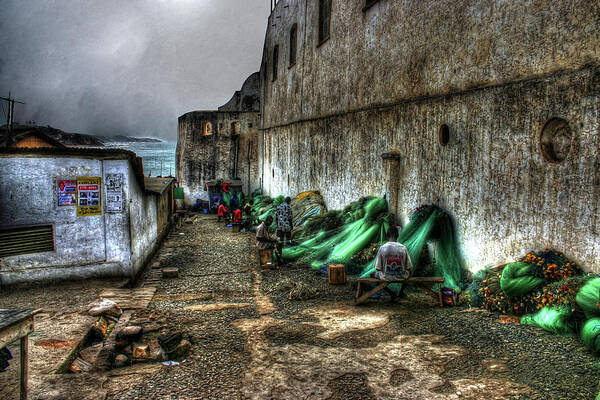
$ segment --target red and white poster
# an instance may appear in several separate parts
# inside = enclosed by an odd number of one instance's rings
[[[76,190],[77,180],[57,180],[57,198],[58,206],[73,206],[77,205],[77,195]]]

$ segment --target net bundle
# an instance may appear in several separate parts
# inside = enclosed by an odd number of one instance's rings
[[[388,227],[393,221],[393,216],[389,214],[386,200],[382,198],[366,197],[350,204],[343,211],[331,211],[325,214],[314,216],[306,220],[304,228],[300,236],[303,240],[297,245],[283,249],[282,258],[289,261],[299,260],[310,265],[314,269],[318,269],[325,264],[334,263],[347,265],[351,263],[353,257],[362,250],[375,242],[380,241],[386,235]]]

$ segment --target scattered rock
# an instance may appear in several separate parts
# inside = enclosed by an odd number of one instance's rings
[[[179,269],[177,268],[163,268],[162,271],[162,277],[165,278],[177,278],[179,275]]]
[[[185,340],[182,340],[174,351],[170,353],[168,353],[168,358],[172,360],[177,360],[185,358],[188,352],[191,348],[191,343],[187,340],[183,339]]]
[[[116,335],[121,335],[127,337],[139,337],[141,336],[143,332],[143,328],[140,326],[128,326],[124,328]]]
[[[118,317],[122,315],[122,311],[114,301],[106,299],[102,299],[101,301],[97,302],[91,304],[88,313],[93,316],[97,316],[101,315],[106,314]]]
[[[115,368],[120,368],[125,366],[129,364],[129,359],[127,355],[122,354],[118,354],[115,358],[114,363]]]
[[[177,348],[182,339],[182,335],[178,333],[176,334],[167,334],[159,336],[158,341],[161,348],[168,354],[174,352]]]
[[[134,343],[132,346],[132,355],[134,359],[145,359],[149,358],[149,347],[147,344],[141,343]]]
[[[80,373],[89,372],[93,370],[94,369],[92,364],[86,361],[79,357],[77,357],[73,362],[70,367],[69,370],[74,373]]]

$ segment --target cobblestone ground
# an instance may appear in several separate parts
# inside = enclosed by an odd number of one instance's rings
[[[259,271],[252,234],[234,232],[209,216],[200,216],[195,222],[174,231],[157,256],[161,266],[179,267],[179,278],[153,281],[149,275],[140,285],[157,285],[157,291],[147,309],[137,311],[132,318],[152,318],[160,324],[162,332],[180,332],[194,344],[185,361],[177,366],[164,366],[158,363],[140,364],[100,374],[86,374],[48,380],[53,385],[89,384],[87,390],[69,392],[71,398],[146,399],[488,399],[594,399],[600,375],[595,365],[598,360],[577,339],[553,336],[531,327],[501,323],[497,315],[458,308],[438,308],[431,298],[419,292],[410,292],[407,300],[392,305],[385,298],[369,300],[364,306],[354,307],[351,284],[330,286],[324,278],[300,266],[274,271]],[[289,299],[289,288],[299,282],[317,290],[316,297],[301,301]],[[34,398],[61,398],[43,394]]]

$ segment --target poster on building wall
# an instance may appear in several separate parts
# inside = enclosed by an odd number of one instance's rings
[[[123,174],[106,174],[105,178],[106,192],[106,213],[118,213],[122,212],[123,206]]]
[[[77,216],[87,216],[102,215],[102,208],[101,187],[102,177],[77,177]]]
[[[77,180],[57,180],[57,198],[58,206],[74,206],[77,204],[76,197],[76,188]]]

